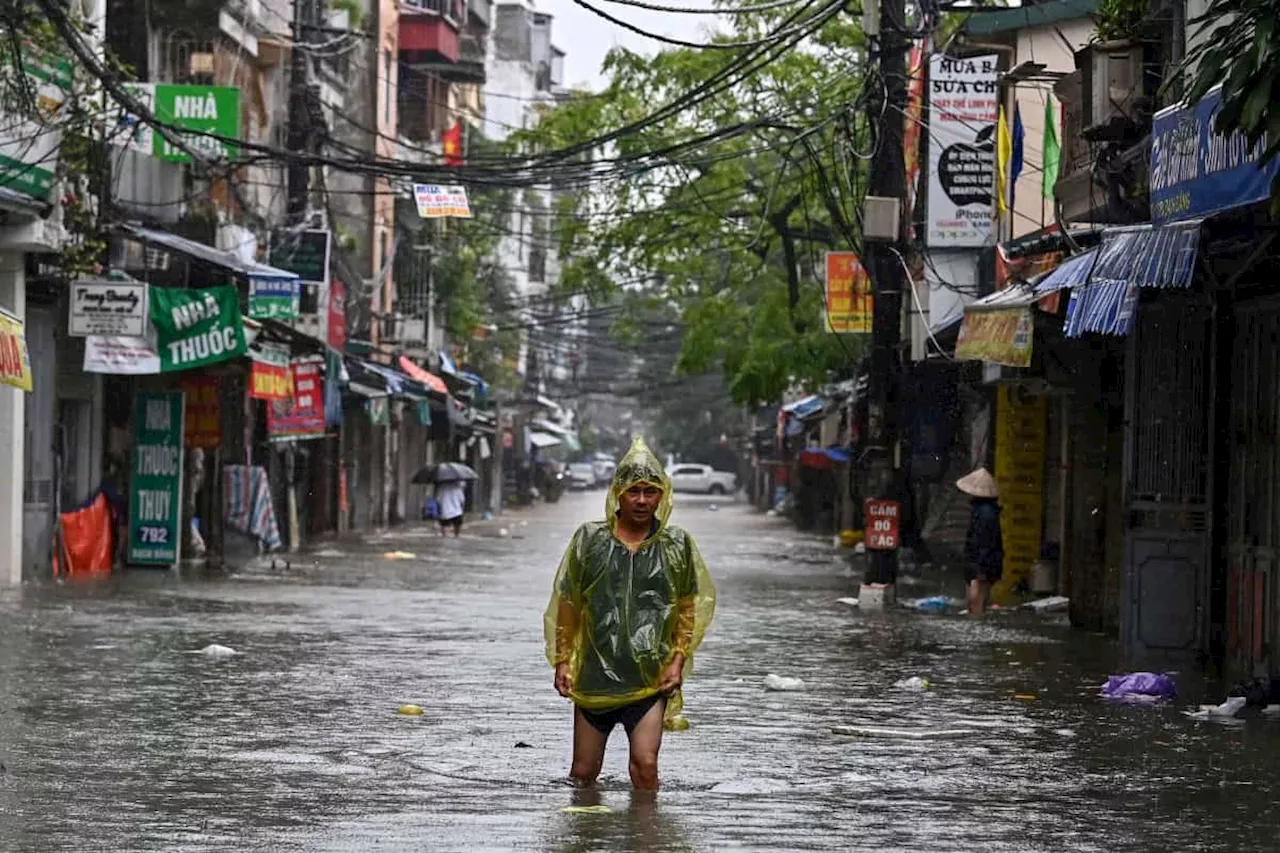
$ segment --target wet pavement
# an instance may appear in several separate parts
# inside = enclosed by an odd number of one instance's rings
[[[564,814],[577,795],[562,784],[569,757],[570,708],[555,695],[542,653],[541,616],[556,563],[574,523],[599,513],[604,494],[596,491],[523,512],[455,541],[399,530],[367,545],[333,545],[285,570],[251,569],[227,578],[136,573],[108,585],[0,591],[0,851],[443,851],[874,850],[927,851],[1228,851],[1273,849],[1280,824],[1280,721],[1254,720],[1239,728],[1195,723],[1180,714],[1196,696],[1165,709],[1109,707],[1096,699],[1097,685],[1118,666],[1114,644],[1045,618],[1010,614],[982,622],[905,612],[863,613],[835,600],[856,593],[853,578],[826,541],[801,535],[740,505],[680,500],[674,520],[694,532],[719,587],[719,612],[685,695],[691,731],[669,735],[662,755],[663,790],[655,803],[631,798],[623,737],[615,734],[600,797],[609,814]],[[837,736],[841,724],[970,730],[966,736],[928,740]],[[765,693],[760,682],[770,672],[804,679],[802,693]],[[222,661],[187,653],[214,642],[242,653]],[[892,687],[913,674],[933,682],[923,694]],[[426,709],[421,717],[397,716],[397,706],[412,702]],[[1194,694],[1198,678],[1188,670],[1178,681]],[[414,559],[384,559],[398,549]]]

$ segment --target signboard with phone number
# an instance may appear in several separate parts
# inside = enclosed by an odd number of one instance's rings
[[[137,393],[134,417],[134,438],[133,461],[129,490],[129,534],[127,562],[133,565],[173,566],[179,562],[181,541],[184,423],[184,392],[141,392]]]

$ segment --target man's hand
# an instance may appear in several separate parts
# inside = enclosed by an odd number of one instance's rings
[[[658,692],[664,695],[669,696],[681,689],[682,685],[685,656],[680,653],[676,653],[671,662],[663,669],[658,686]]]
[[[556,666],[555,670],[554,685],[559,695],[568,699],[573,688],[572,678],[570,674],[570,667],[568,662],[562,662]]]

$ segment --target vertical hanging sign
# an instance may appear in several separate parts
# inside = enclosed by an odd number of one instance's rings
[[[962,58],[934,55],[930,59],[929,86],[930,127],[929,131],[927,245],[934,248],[974,248],[993,243],[992,208],[995,179],[995,131],[997,116],[997,55]]]
[[[826,311],[829,331],[835,333],[847,333],[868,334],[872,332],[874,299],[869,277],[856,252],[833,251],[825,253]]]
[[[182,501],[184,425],[184,392],[138,392],[135,405],[133,463],[129,488],[129,534],[127,563],[135,565],[173,566],[180,560]]]

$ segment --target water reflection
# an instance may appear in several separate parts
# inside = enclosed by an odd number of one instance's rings
[[[611,810],[606,813],[564,813],[548,827],[548,837],[542,848],[550,853],[595,853],[599,851],[626,851],[630,853],[657,853],[661,851],[690,851],[695,849],[689,842],[683,825],[672,807],[664,807],[661,797],[650,792],[606,793],[597,787],[575,791],[569,800],[570,807],[585,808],[606,806]]]

